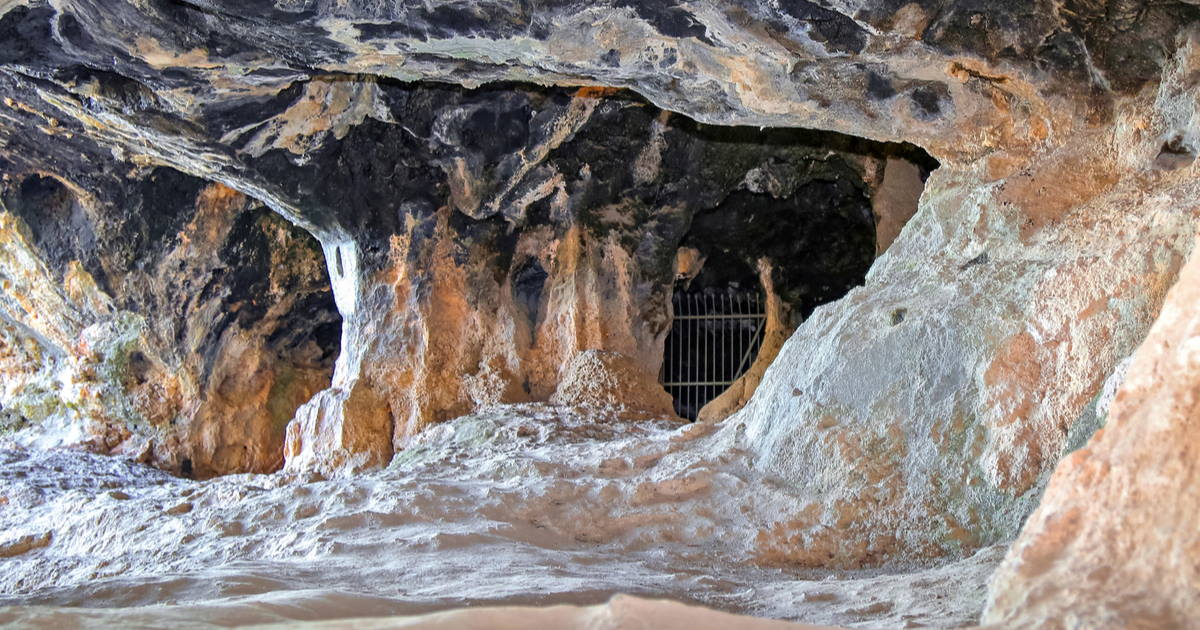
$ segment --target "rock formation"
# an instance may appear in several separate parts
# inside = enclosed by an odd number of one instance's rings
[[[804,260],[777,262],[788,298],[803,309],[835,297],[860,278],[870,260],[869,180],[890,160],[929,160],[913,149],[799,131],[713,128],[661,111],[629,93],[599,89],[563,90],[513,86],[470,90],[323,74],[304,81],[291,76],[270,99],[260,94],[212,104],[223,112],[200,115],[208,133],[129,128],[125,137],[90,116],[56,124],[91,147],[91,137],[127,160],[195,172],[256,196],[321,240],[343,324],[342,352],[330,386],[296,411],[286,450],[290,468],[342,472],[380,466],[424,426],[491,404],[550,399],[577,353],[590,350],[621,353],[653,381],[661,360],[676,249],[688,238],[701,247],[725,247],[739,220],[754,224],[738,245],[748,267],[761,253],[779,258],[803,252]],[[223,146],[228,159],[184,149],[153,157],[133,152],[163,148],[137,145],[166,132],[178,142]],[[12,105],[27,136],[41,120],[28,102],[45,103],[24,80],[13,79],[13,91],[26,90]],[[37,8],[17,7],[5,18],[26,41],[51,25]],[[754,252],[753,241],[771,229],[784,247]],[[707,231],[689,230],[694,213],[719,218]],[[117,90],[114,77],[99,75],[93,91]],[[133,116],[113,110],[122,125],[141,125]],[[258,469],[233,462],[216,472]],[[30,61],[54,62],[39,49]]]
[[[1118,393],[1107,410],[1105,427],[1085,446],[1064,459],[1056,471],[1043,498],[995,577],[985,621],[1006,625],[1071,618],[1078,626],[1143,628],[1191,626],[1200,603],[1196,589],[1198,541],[1193,519],[1200,499],[1197,493],[1196,395],[1199,376],[1194,348],[1198,332],[1196,304],[1200,285],[1200,261],[1193,257],[1183,269],[1146,340],[1134,355]],[[1192,35],[1171,66],[1156,99],[1156,112],[1179,129],[1195,132],[1200,121],[1195,83],[1200,69],[1200,37]],[[1195,207],[1195,186],[1165,189],[1170,204]],[[1066,627],[1064,620],[1046,626]]]
[[[5,410],[12,428],[31,423],[58,430],[38,431],[35,440],[54,443],[85,442],[102,451],[119,450],[183,473],[204,476],[237,470],[267,472],[281,466],[284,430],[296,408],[327,384],[337,352],[340,325],[315,241],[270,211],[223,185],[207,183],[166,168],[125,169],[100,154],[91,156],[97,173],[64,172],[63,166],[32,151],[14,159],[28,159],[24,176],[11,171],[0,199],[4,285]],[[79,174],[91,178],[84,190],[74,178]]]
[[[978,549],[1017,540],[993,587],[986,620],[1031,626],[1073,616],[1095,626],[1184,625],[1196,614],[1188,523],[1191,271],[1179,279],[1196,241],[1200,130],[1200,7],[1193,0],[999,3],[919,0],[600,2],[299,2],[0,0],[0,257],[5,426],[29,440],[89,440],[96,449],[133,452],[162,467],[198,475],[270,470],[350,476],[419,455],[430,426],[501,405],[544,401],[653,415],[667,410],[657,375],[676,277],[762,266],[772,301],[771,341],[750,374],[704,411],[704,437],[679,441],[698,461],[743,462],[775,496],[750,518],[754,539],[737,552],[764,566],[854,569],[968,557]],[[686,466],[661,470],[653,488],[689,496],[696,478]],[[1149,584],[1135,602],[1118,594],[1130,581]],[[640,506],[637,492],[611,497]]]

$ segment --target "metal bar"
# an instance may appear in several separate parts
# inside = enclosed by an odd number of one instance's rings
[[[674,369],[677,378],[683,379],[682,369],[684,352],[684,346],[687,342],[687,338],[685,328],[685,322],[681,321],[677,323],[680,338],[676,348],[678,356]],[[681,387],[677,393],[679,400],[677,404],[681,416],[685,415],[685,403],[686,389]],[[677,299],[677,301],[681,315],[686,315],[685,299]]]
[[[746,346],[749,346],[749,332],[745,326],[738,326],[738,356],[742,355],[745,351]],[[749,300],[744,300],[739,294],[738,299],[738,312],[745,314],[750,314]],[[741,365],[733,370],[733,374],[739,374]]]
[[[697,322],[701,329],[702,351],[697,381],[707,381],[711,378],[709,374],[711,362],[710,358],[711,346],[711,324],[704,321]],[[713,313],[713,296],[705,294],[701,299],[701,313]],[[697,400],[695,406],[696,414],[704,404],[707,394],[706,388],[702,386],[697,388]]]
[[[765,327],[764,323],[760,323],[754,328],[754,333],[750,340],[749,344],[743,351],[742,357],[738,369],[739,375],[749,368],[750,357],[757,354],[757,349],[761,344],[760,338]],[[756,304],[758,300],[756,294],[755,299]]]
[[[680,316],[675,318],[682,320],[719,320],[742,319],[766,319],[766,314],[745,314],[741,315],[733,314],[727,315],[702,315]]]
[[[685,320],[680,322],[681,337],[679,350],[680,356],[677,368],[681,380],[689,380],[687,369],[686,358],[690,352],[688,346],[691,342],[690,323]],[[687,417],[689,388],[685,387],[680,390],[680,407],[682,416]],[[680,305],[685,317],[691,315],[689,295],[681,296]]]
[[[681,371],[683,352],[683,345],[687,342],[687,338],[685,330],[685,322],[682,320],[676,323],[677,331],[680,336],[677,348],[677,360],[674,367],[675,376],[683,381],[683,375]],[[679,399],[677,403],[680,415],[683,416],[685,412],[685,403],[686,389],[680,388],[677,394]],[[681,316],[686,315],[685,302],[682,298],[687,296],[676,296],[676,300]]]
[[[703,324],[702,319],[694,319],[689,323],[693,329],[692,335],[697,348],[692,357],[692,365],[691,380],[698,381],[703,379],[703,363],[704,341],[702,336]],[[690,417],[695,420],[701,393],[694,386],[691,390],[691,401],[689,409]],[[702,314],[704,305],[703,300],[703,294],[693,296],[693,314]]]
[[[663,386],[679,387],[690,386],[694,386],[698,387],[703,386],[727,386],[732,385],[734,381],[691,381],[687,382],[680,382],[664,383]]]
[[[716,353],[714,357],[714,373],[711,380],[718,381],[726,380],[726,369],[728,346],[728,337],[727,330],[733,322],[727,319],[722,319],[715,322],[717,326]],[[730,314],[727,306],[728,300],[728,294],[722,292],[719,296],[721,314],[726,315]],[[710,400],[715,399],[721,393],[716,386],[711,386]]]
[[[742,328],[738,322],[728,322],[728,333],[725,337],[725,374],[729,374],[725,378],[732,379],[736,379],[737,375],[733,370],[733,359],[738,351],[738,339],[736,332]],[[728,297],[728,304],[730,304],[730,313],[736,314],[737,310],[733,306],[733,294]]]
[[[710,351],[710,340],[711,326],[705,324],[702,320],[697,323],[701,329],[702,352],[701,353],[702,360],[699,367],[697,380],[706,382],[709,378],[709,367],[711,363],[709,355]],[[712,296],[708,295],[702,295],[702,312],[710,313],[713,309],[712,305],[713,303]],[[697,414],[707,394],[706,389],[698,389],[698,395],[695,407]]]
[[[697,341],[695,337],[696,320],[689,320],[685,322],[688,328],[687,337],[689,341],[689,355],[688,359],[693,359],[687,363],[686,380],[696,380],[694,359],[697,355],[695,345]],[[688,386],[687,391],[687,403],[686,410],[688,419],[694,419],[693,413],[695,398],[694,388]],[[695,295],[688,295],[689,311],[689,315],[696,313],[695,306]]]
[[[690,333],[690,322],[686,320],[681,320],[680,325],[681,337],[681,351],[679,365],[679,372],[681,380],[690,380],[689,367],[685,361],[687,355],[691,353],[690,345],[692,341]],[[680,400],[681,416],[688,417],[687,411],[689,403],[688,398],[690,394],[689,388],[683,387],[680,392]],[[681,306],[686,318],[690,314],[690,295],[684,294],[681,298]]]
[[[692,324],[686,319],[681,321],[682,343],[680,362],[680,374],[683,381],[691,380],[690,367],[686,359],[694,352],[690,347],[693,341],[690,329]],[[681,402],[682,416],[688,417],[688,409],[690,405],[690,388],[684,387],[681,391]],[[681,302],[684,306],[685,316],[690,315],[691,296],[686,294],[682,298]]]
[[[673,400],[673,408],[678,416],[678,406],[675,398],[674,388],[666,384],[674,379],[670,373],[673,366],[674,344],[677,338],[675,317],[677,313],[675,294],[672,292],[670,304],[671,323],[664,345],[664,364],[661,372],[663,385],[669,395],[671,395]]]
[[[766,315],[763,311],[763,297],[760,293],[721,291],[717,292],[679,293],[672,295],[672,323],[664,348],[664,364],[660,374],[660,382],[673,397],[673,406],[678,415],[695,420],[699,410],[737,381],[751,365],[761,346],[765,333]]]
[[[755,328],[754,336],[751,338],[749,346],[745,348],[743,355],[738,368],[738,375],[744,373],[749,367],[748,363],[752,354],[756,355],[756,344],[760,343],[760,338],[763,328],[761,325]]]
[[[733,331],[737,325],[736,320],[724,320],[720,322],[721,328],[721,348],[719,358],[720,380],[729,380],[728,376],[730,364],[729,354],[732,349],[731,344]],[[732,309],[732,296],[726,293],[723,300],[725,304],[724,311],[729,314],[733,314]],[[715,394],[719,396],[721,392]]]
[[[746,327],[739,322],[736,338],[736,352],[730,357],[736,356],[740,356],[744,350],[746,343]],[[746,315],[748,310],[744,307],[741,294],[737,295],[737,310],[739,314]],[[733,374],[737,374],[736,368]]]
[[[713,360],[716,355],[716,342],[718,339],[714,333],[714,320],[709,320],[708,325],[704,326],[704,381],[713,380],[718,377],[713,377]],[[708,312],[711,313],[718,311],[720,299],[714,295],[708,295]],[[702,408],[709,401],[714,399],[709,397],[708,386],[706,385],[700,398]]]
[[[680,323],[677,319],[682,313],[678,294],[673,294],[672,299],[673,319],[670,333],[671,341],[671,353],[666,355],[672,361],[666,377],[669,380],[678,378],[677,372],[679,363],[678,358],[678,347],[681,336]],[[682,407],[680,403],[679,387],[672,387],[671,393],[673,400],[673,405],[677,415],[682,415]]]
[[[679,359],[679,366],[683,368],[682,374],[684,380],[691,380],[691,362],[688,361],[689,358],[696,355],[696,349],[692,348],[692,344],[696,343],[695,337],[691,333],[691,328],[692,324],[690,319],[683,319],[683,325],[684,351],[684,357]],[[683,402],[684,418],[690,418],[691,400],[691,388],[684,388],[683,393]],[[684,304],[688,305],[688,316],[691,317],[691,295],[683,295]]]

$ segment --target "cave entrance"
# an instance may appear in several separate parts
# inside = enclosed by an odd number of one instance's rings
[[[768,160],[716,204],[695,211],[676,251],[672,320],[665,339],[661,384],[673,396],[675,414],[690,421],[718,421],[744,407],[786,339],[817,307],[839,299],[862,284],[877,255],[890,241],[889,234],[880,234],[879,227],[891,221],[901,226],[914,209],[923,181],[919,167],[909,168],[917,185],[903,217],[880,212],[883,202],[892,198],[886,180],[895,179],[907,161],[900,160],[894,168],[889,157],[877,159],[869,169],[845,157],[832,155],[819,159],[808,156],[789,161]]]
[[[747,371],[754,361],[762,344],[767,318],[765,297],[758,290],[744,290],[735,286],[723,290],[676,291],[673,296],[673,324],[665,342],[661,384],[673,397],[675,414],[694,422],[703,407],[722,393]]]

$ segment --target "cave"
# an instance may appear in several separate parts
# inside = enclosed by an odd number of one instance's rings
[[[140,460],[185,476],[204,478],[232,472],[273,472],[283,465],[285,427],[299,406],[329,384],[340,347],[341,315],[337,312],[317,241],[258,202],[217,184],[162,167],[146,169],[86,190],[61,175],[11,173],[0,189],[0,205],[5,217],[9,313],[26,312],[10,320],[2,340],[7,362],[3,409],[11,427],[46,428],[30,438],[46,445],[80,443],[107,452],[123,442],[140,442]],[[173,435],[171,439],[151,439],[153,433]]]
[[[739,628],[1191,628],[1200,614],[1195,523],[1200,262],[1193,256],[1200,225],[1200,5],[1194,0],[1039,3],[808,1],[311,2],[0,0],[0,625],[88,627]]]
[[[693,422],[699,418],[703,408],[723,393],[745,374],[758,356],[766,326],[766,299],[754,274],[744,273],[740,279],[714,285],[697,276],[695,287],[690,282],[678,283],[672,297],[672,326],[665,340],[660,382],[673,399],[673,409],[678,416]]]
[[[876,224],[869,187],[848,163],[828,160],[831,165],[809,180],[798,172],[756,171],[752,176],[801,182],[792,187],[769,181],[749,181],[746,188],[732,192],[718,204],[694,214],[677,254],[675,284],[672,299],[672,327],[664,343],[664,361],[660,379],[674,399],[676,414],[693,422],[702,416],[701,410],[746,374],[756,360],[769,327],[793,330],[817,307],[840,298],[852,288],[861,285],[877,253]],[[772,135],[771,141],[815,141],[784,132]],[[720,419],[731,410],[711,408],[705,419]],[[920,164],[927,165],[930,158],[910,149]],[[816,170],[813,164],[803,165],[808,172]]]

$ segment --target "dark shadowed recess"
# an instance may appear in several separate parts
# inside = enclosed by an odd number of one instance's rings
[[[818,306],[838,299],[852,288],[861,284],[875,257],[875,225],[869,189],[860,166],[853,163],[853,155],[882,159],[892,157],[906,160],[918,166],[923,181],[940,163],[921,148],[909,143],[884,143],[833,132],[803,129],[767,129],[705,125],[688,120],[691,132],[716,142],[803,147],[830,152],[824,159],[812,160],[789,172],[768,173],[769,177],[794,179],[781,185],[786,194],[742,188],[729,194],[719,205],[697,211],[680,245],[697,249],[707,258],[698,276],[676,289],[694,292],[759,289],[757,261],[764,258],[771,264],[774,287],[800,320],[806,317]]]
[[[665,343],[662,381],[675,399],[676,413],[689,419],[749,369],[764,335],[766,310],[759,272],[759,262],[769,264],[772,287],[786,306],[791,325],[798,325],[819,306],[837,300],[863,282],[876,256],[876,230],[871,187],[864,181],[866,172],[855,156],[873,158],[877,169],[889,158],[900,158],[916,165],[923,182],[940,164],[920,147],[907,143],[881,143],[838,133],[803,129],[769,129],[709,126],[685,119],[680,125],[689,133],[717,146],[804,147],[812,150],[811,158],[793,164],[771,161],[759,171],[758,186],[747,183],[725,196],[716,206],[697,208],[679,245],[697,250],[704,261],[697,274],[676,278],[673,302],[676,315],[684,314],[687,321],[676,321]]]
[[[13,178],[13,184],[0,189],[5,208],[27,224],[34,247],[56,277],[62,278],[76,260],[118,307],[148,317],[166,345],[165,352],[179,356],[197,350],[203,354],[206,373],[211,366],[223,335],[231,325],[246,330],[264,323],[269,348],[289,361],[311,367],[331,366],[339,350],[341,321],[328,285],[313,286],[301,275],[275,270],[273,265],[321,259],[320,246],[310,235],[283,220],[253,199],[235,209],[236,215],[223,243],[211,258],[205,251],[186,259],[171,258],[170,253],[179,245],[186,225],[198,217],[201,191],[211,183],[162,166],[130,177],[101,180],[113,191],[98,190],[92,204],[86,204],[60,179],[36,174]],[[220,303],[215,319],[194,318],[212,300]],[[197,348],[187,340],[202,328]],[[285,310],[277,306],[287,296],[293,298]]]
[[[516,254],[520,233],[548,228],[558,235],[577,225],[599,238],[614,236],[639,262],[642,304],[649,319],[665,307],[675,283],[675,254],[681,246],[698,249],[708,261],[689,287],[691,291],[759,290],[758,259],[770,261],[773,285],[798,320],[861,284],[876,255],[871,181],[878,182],[881,166],[891,157],[913,162],[925,178],[939,163],[922,149],[909,143],[885,143],[828,131],[702,124],[677,113],[668,115],[633,91],[604,91],[590,118],[531,169],[521,161],[547,139],[577,93],[576,89],[501,82],[474,89],[435,83],[410,83],[375,78],[380,105],[397,124],[369,118],[299,159],[284,150],[271,151],[249,162],[290,196],[333,217],[359,246],[361,270],[387,265],[389,236],[408,231],[412,246],[407,254],[419,272],[433,246],[439,209],[454,208],[447,223],[454,236],[449,255],[462,264],[478,250],[491,253],[490,267],[498,280],[507,277],[517,302],[536,325],[549,274],[540,261]],[[470,169],[471,188],[496,205],[462,208],[453,197],[447,173],[464,164]],[[558,177],[569,200],[564,211],[547,196],[526,206],[515,199],[552,175]],[[633,164],[651,142],[661,142],[661,164],[648,179],[636,177]],[[227,110],[234,126],[244,125],[245,110]],[[414,289],[418,299],[428,293],[428,283],[420,279]],[[521,180],[507,193],[503,191],[514,176]],[[619,207],[624,219],[612,220],[613,207]]]

